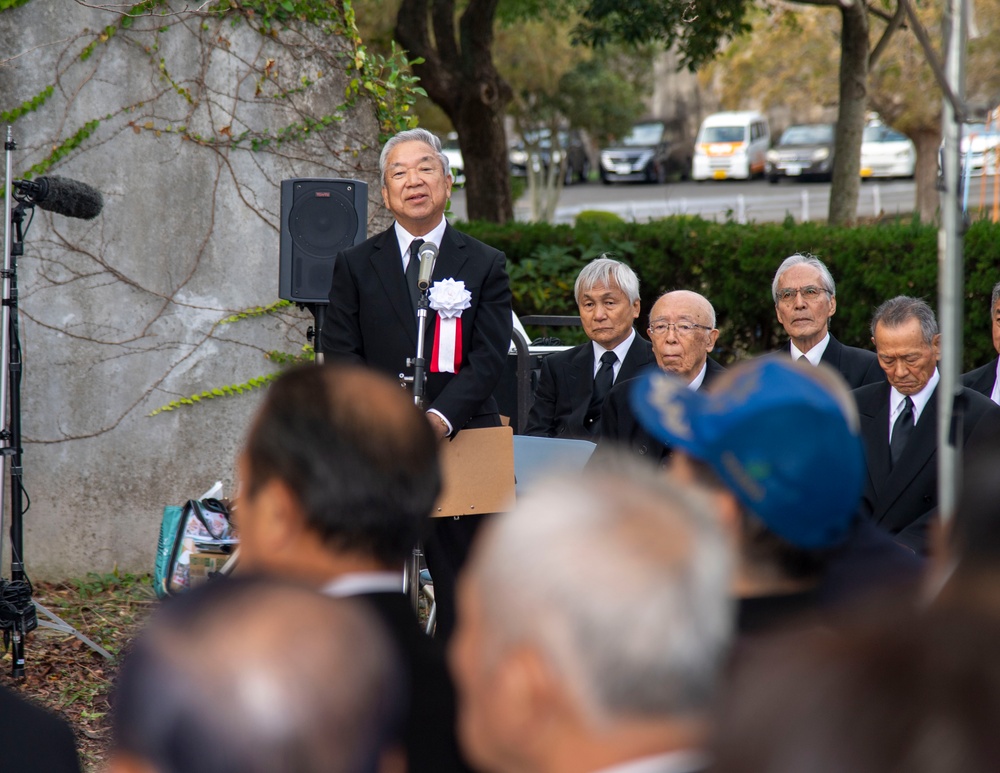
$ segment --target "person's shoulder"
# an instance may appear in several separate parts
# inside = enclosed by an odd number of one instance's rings
[[[889,391],[887,382],[866,384],[851,391],[859,408],[871,407],[879,405],[883,401],[888,399]]]
[[[551,353],[544,358],[543,363],[547,363],[551,366],[566,364],[580,359],[584,359],[587,355],[592,355],[592,342],[588,341],[561,351]]]
[[[977,391],[967,386],[962,386],[962,397],[965,402],[965,411],[967,415],[980,416],[978,417],[987,416],[992,420],[1000,420],[1000,407],[989,398]]]
[[[831,340],[827,347],[839,348],[843,356],[846,356],[869,364],[877,360],[877,356],[875,352],[870,350],[842,343],[837,339],[831,335]]]
[[[341,251],[340,255],[347,260],[350,261],[365,257],[369,255],[377,249],[382,249],[386,243],[387,239],[396,237],[391,224],[388,229],[379,232],[369,237],[363,242],[347,247]]]
[[[473,250],[491,256],[501,255],[503,253],[496,248],[456,228],[449,223],[446,228],[445,237],[453,240],[458,246]]]

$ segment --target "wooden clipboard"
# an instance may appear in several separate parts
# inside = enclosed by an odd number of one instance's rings
[[[513,430],[510,426],[478,429],[462,429],[453,439],[443,442],[441,448],[441,460],[443,484],[442,491],[432,511],[434,517],[458,516],[506,511],[514,501],[515,487],[513,452]]]

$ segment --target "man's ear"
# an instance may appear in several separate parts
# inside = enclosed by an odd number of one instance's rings
[[[498,667],[497,675],[498,705],[503,708],[501,716],[508,740],[527,743],[531,740],[546,743],[545,724],[558,717],[567,703],[565,692],[557,676],[536,648],[529,646],[518,646],[504,653]]]

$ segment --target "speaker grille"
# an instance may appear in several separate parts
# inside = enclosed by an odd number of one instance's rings
[[[366,238],[368,185],[364,181],[342,179],[299,178],[281,181],[282,226],[280,244],[279,277],[279,297],[301,303],[324,304],[328,302],[336,254],[350,246],[361,243]]]
[[[310,257],[332,260],[337,252],[353,244],[359,226],[353,200],[347,200],[340,191],[328,188],[317,188],[304,192],[305,185],[300,183],[296,188],[295,202],[290,213],[289,223],[293,245]]]

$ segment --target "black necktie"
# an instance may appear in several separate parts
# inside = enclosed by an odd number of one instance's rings
[[[612,387],[614,378],[614,365],[618,359],[614,351],[605,351],[601,357],[601,364],[594,378],[592,397],[588,410],[586,420],[588,427],[592,432],[596,429],[595,424],[599,420],[601,410],[605,397]]]
[[[913,402],[911,397],[907,396],[902,410],[895,422],[890,443],[890,454],[892,465],[896,465],[912,433],[914,427],[913,410]]]
[[[405,274],[414,311],[416,311],[420,297],[420,292],[418,286],[418,282],[420,265],[419,251],[425,240],[417,238],[412,241],[409,249],[410,255]]]

